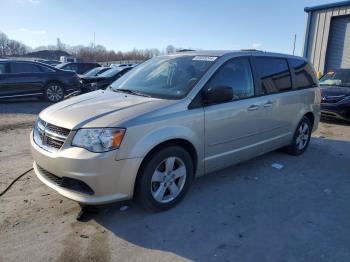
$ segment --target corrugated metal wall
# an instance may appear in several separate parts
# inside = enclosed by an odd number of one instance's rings
[[[332,18],[331,27],[330,31],[326,56],[326,63],[325,68],[326,72],[333,69],[342,68],[350,68],[350,16],[337,16],[339,17]]]
[[[306,28],[304,48],[303,53],[304,57],[308,58],[314,66],[316,71],[324,73],[326,60],[326,54],[330,29],[331,21],[333,17],[337,17],[341,16],[350,15],[350,4],[349,6],[332,8],[323,10],[312,11],[308,13],[307,28]]]

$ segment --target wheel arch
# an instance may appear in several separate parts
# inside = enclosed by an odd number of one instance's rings
[[[64,89],[65,92],[66,90],[66,85],[61,81],[57,79],[47,79],[49,80],[45,81],[43,88],[45,89],[49,84],[54,83],[60,84]]]
[[[139,182],[139,178],[141,177],[141,170],[142,170],[144,166],[152,156],[152,155],[163,148],[170,146],[178,146],[186,150],[189,154],[191,158],[193,163],[194,175],[195,177],[196,172],[198,169],[198,153],[194,145],[189,141],[183,138],[172,138],[174,139],[169,139],[165,141],[163,141],[156,145],[151,149],[147,152],[140,165],[136,176],[133,191],[133,195],[135,196],[137,192],[136,193],[137,186]]]
[[[312,126],[313,129],[314,126],[315,118],[314,114],[310,111],[306,113],[305,112],[304,117],[307,117],[309,120]]]
[[[301,110],[300,110],[294,121],[294,131],[295,131],[299,123],[302,119],[303,117],[307,117],[310,120],[313,132],[317,127],[318,123],[317,115],[317,111],[315,111],[315,108],[311,105],[308,106],[306,106]]]

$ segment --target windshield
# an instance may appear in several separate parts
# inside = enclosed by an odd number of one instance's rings
[[[320,79],[320,85],[328,85],[344,87],[350,87],[350,69],[339,69],[337,70],[331,71],[329,72]]]
[[[110,68],[100,67],[96,67],[98,68],[94,68],[90,70],[83,75],[88,76],[95,76],[100,74],[104,72]]]
[[[102,73],[103,74],[99,74],[99,76],[104,77],[111,77],[115,76],[118,72],[122,71],[124,69],[118,68],[112,68],[108,70],[107,71]]]
[[[141,64],[120,78],[112,84],[112,90],[117,91],[121,89],[127,90],[154,97],[168,99],[179,99],[185,97],[187,94],[215,60],[218,57],[198,56],[184,56],[175,56],[155,57]]]
[[[66,63],[61,63],[55,66],[57,67],[55,68],[59,68],[59,69],[68,64]]]

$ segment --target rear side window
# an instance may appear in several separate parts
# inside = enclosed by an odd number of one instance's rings
[[[261,81],[261,89],[263,94],[268,94],[281,92],[291,90],[292,86],[291,77],[287,61],[286,59],[282,58],[260,57],[256,57],[255,60],[256,69]]]
[[[317,86],[317,82],[315,74],[310,65],[305,61],[301,59],[297,59],[291,58],[293,59],[289,59],[290,64],[293,69],[294,73],[294,78],[293,87],[294,89],[298,89],[309,88]]]
[[[28,63],[18,63],[14,62],[16,63],[11,63],[11,73],[34,73],[41,72],[40,67],[34,64]]]
[[[231,87],[233,91],[233,100],[237,100],[247,98],[254,96],[254,87],[251,69],[249,60],[246,58],[236,58],[229,61],[222,65],[214,75],[209,81],[206,87],[207,89],[225,87]]]

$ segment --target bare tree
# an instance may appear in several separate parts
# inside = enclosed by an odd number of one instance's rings
[[[168,45],[166,48],[166,54],[171,54],[175,53],[176,50],[174,46],[172,45]]]
[[[18,41],[9,39],[5,33],[0,32],[0,56],[10,56],[8,55],[14,56],[23,55],[27,52],[28,48],[25,45]]]
[[[0,56],[2,56],[6,55],[6,46],[8,39],[6,35],[7,34],[5,34],[1,32],[0,33]]]
[[[79,45],[75,46],[71,46],[64,44],[58,37],[57,39],[56,45],[39,46],[31,50],[34,51],[38,51],[47,50],[54,51],[56,50],[65,51],[83,61],[99,61],[103,62],[129,60],[146,60],[152,57],[157,56],[164,53],[164,51],[161,52],[157,48],[149,49],[144,49],[142,50],[134,48],[133,50],[127,52],[108,50],[104,46],[100,45],[94,46],[93,42],[87,46]],[[24,55],[29,51],[29,47],[17,41],[8,39],[7,35],[0,32],[0,56],[4,56],[11,55],[11,56]],[[168,45],[165,50],[166,53],[169,54],[173,53],[177,50],[173,45]]]
[[[60,38],[57,38],[57,42],[56,47],[57,50],[61,50],[61,51],[65,50],[65,45],[61,42]]]

